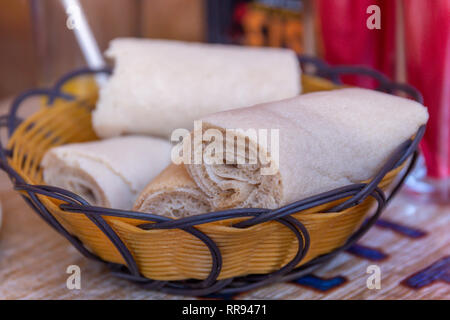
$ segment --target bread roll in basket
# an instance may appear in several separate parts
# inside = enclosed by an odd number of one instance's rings
[[[17,98],[8,115],[2,118],[0,124],[7,127],[10,135],[6,148],[1,148],[1,168],[8,173],[16,189],[20,191],[27,203],[47,222],[66,238],[85,256],[107,263],[115,273],[147,288],[175,294],[204,295],[216,292],[227,293],[240,292],[269,283],[299,276],[344,250],[360,238],[376,220],[389,200],[399,188],[415,161],[419,142],[423,135],[424,126],[410,139],[401,144],[373,178],[306,198],[286,205],[278,209],[233,209],[174,219],[149,213],[94,207],[78,196],[66,190],[44,185],[40,162],[46,151],[53,146],[98,139],[91,125],[91,114],[97,98],[97,88],[84,74],[93,74],[94,70],[81,70],[66,76],[53,89],[28,91]],[[40,110],[22,122],[16,115],[22,101],[33,95],[47,95],[49,104],[42,106]],[[304,92],[334,89],[336,85],[325,79],[302,75]],[[415,92],[411,87],[401,87],[381,78],[380,87]],[[354,70],[340,68],[341,72],[353,72]],[[82,91],[79,84],[88,83]]]

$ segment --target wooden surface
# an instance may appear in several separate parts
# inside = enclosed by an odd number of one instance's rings
[[[374,227],[363,238],[351,253],[343,253],[326,265],[315,271],[313,275],[292,282],[276,284],[234,296],[220,296],[214,298],[243,299],[450,299],[450,205],[425,204],[415,201],[403,193],[387,208],[382,217],[384,223]],[[129,282],[113,277],[105,266],[82,257],[69,243],[54,231],[32,211],[15,191],[6,175],[2,172],[0,176],[0,198],[3,208],[3,224],[0,230],[0,299],[182,299],[186,297],[174,296],[144,290]],[[69,276],[66,272],[68,265],[78,265],[81,270],[81,290],[68,290],[65,282]],[[367,278],[371,275],[365,272],[370,265],[378,265],[381,270],[381,289],[368,289],[366,284]],[[5,102],[0,108],[1,115],[5,113]]]
[[[50,84],[68,71],[85,65],[85,61],[74,36],[73,32],[66,27],[67,17],[59,0],[32,1],[26,0],[0,0],[0,71],[0,98],[14,94],[31,87]],[[201,41],[205,40],[206,15],[205,0],[97,0],[79,0],[101,52],[105,51],[111,39],[119,37],[138,37],[175,39],[189,41]]]
[[[31,1],[25,0],[18,0],[14,1],[6,0],[0,0],[0,97],[5,97],[24,89],[34,86],[37,82],[38,72],[37,60],[35,48],[33,44],[31,15],[29,9]]]

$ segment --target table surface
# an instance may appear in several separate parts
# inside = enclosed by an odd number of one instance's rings
[[[389,206],[378,223],[350,250],[341,254],[330,262],[318,269],[312,274],[287,283],[280,283],[232,296],[214,296],[214,298],[239,299],[450,299],[450,205],[441,205],[423,202],[401,193]],[[3,209],[3,222],[0,231],[0,299],[184,299],[190,297],[174,296],[142,289],[127,281],[113,277],[104,265],[84,258],[63,238],[52,229],[31,210],[14,190],[7,176],[2,172],[0,176],[0,198]],[[70,275],[65,271],[69,265],[78,265],[81,271],[81,289],[68,290],[66,282]],[[367,273],[370,265],[379,266],[381,274],[380,289],[368,289],[367,282],[372,273]],[[0,113],[4,115],[8,101],[0,103]]]

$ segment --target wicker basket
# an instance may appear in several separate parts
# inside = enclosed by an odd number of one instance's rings
[[[17,98],[9,114],[1,118],[0,125],[7,126],[10,135],[6,150],[1,148],[0,163],[26,201],[40,216],[65,237],[85,256],[105,262],[112,268],[114,273],[152,289],[176,294],[205,295],[215,292],[230,293],[246,290],[272,282],[297,277],[347,248],[366,232],[375,221],[392,195],[396,192],[415,161],[417,145],[423,135],[424,127],[410,140],[401,145],[392,157],[372,180],[338,189],[297,202],[277,210],[257,209],[239,209],[211,213],[175,220],[157,215],[89,206],[85,200],[66,190],[43,185],[42,172],[39,164],[44,153],[52,146],[98,139],[91,126],[91,113],[97,98],[97,90],[92,80],[80,81],[82,75],[93,70],[80,70],[66,76],[51,89],[28,91]],[[39,111],[23,121],[17,117],[17,111],[23,100],[34,95],[43,95],[49,98]],[[305,75],[302,80],[305,92],[335,89],[337,85],[326,79]],[[316,73],[333,79],[338,73],[362,73],[353,67],[339,70],[316,64]],[[380,87],[386,90],[401,90],[415,94],[413,89],[388,82],[373,70],[370,76],[380,79]],[[389,198],[385,195],[390,186]]]

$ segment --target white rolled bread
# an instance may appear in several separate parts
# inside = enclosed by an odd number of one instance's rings
[[[133,210],[161,215],[173,218],[180,218],[203,213],[210,212],[212,208],[205,195],[189,176],[183,164],[177,165],[172,163],[160,174],[146,186],[137,199],[134,206]]]
[[[98,141],[63,145],[49,149],[42,159],[41,165],[43,169],[43,178],[46,184],[64,188],[77,194],[93,205],[130,210],[139,192],[170,163],[170,154],[171,144],[167,141],[157,138],[137,136],[124,136]]]
[[[423,105],[411,100],[371,90],[350,88],[337,90],[305,94],[290,99],[258,105],[246,108],[222,112],[202,117],[202,127],[195,130],[192,135],[205,133],[209,129],[216,129],[223,133],[228,129],[243,129],[235,134],[242,139],[247,139],[249,144],[236,147],[237,159],[244,159],[250,155],[249,150],[260,150],[256,164],[238,164],[237,160],[227,163],[212,164],[215,158],[212,154],[210,139],[192,140],[194,144],[193,158],[202,159],[202,163],[185,163],[188,172],[196,184],[204,193],[214,209],[222,209],[240,207],[252,207],[275,208],[324,192],[353,183],[357,183],[373,177],[397,147],[416,133],[419,127],[427,122],[428,116],[427,110]],[[247,129],[279,129],[279,153],[271,146],[269,134],[268,145],[245,135]],[[234,147],[234,135],[225,135],[225,154],[232,152]],[[272,174],[262,174],[264,170]]]
[[[111,42],[105,56],[113,59],[115,63],[113,74],[101,90],[98,102],[93,113],[93,126],[98,136],[103,138],[132,133],[169,137],[174,129],[182,128],[191,130],[193,121],[207,114],[297,96],[301,91],[301,71],[296,55],[292,50],[279,48],[258,48],[227,45],[194,43],[166,40],[119,38]]]

